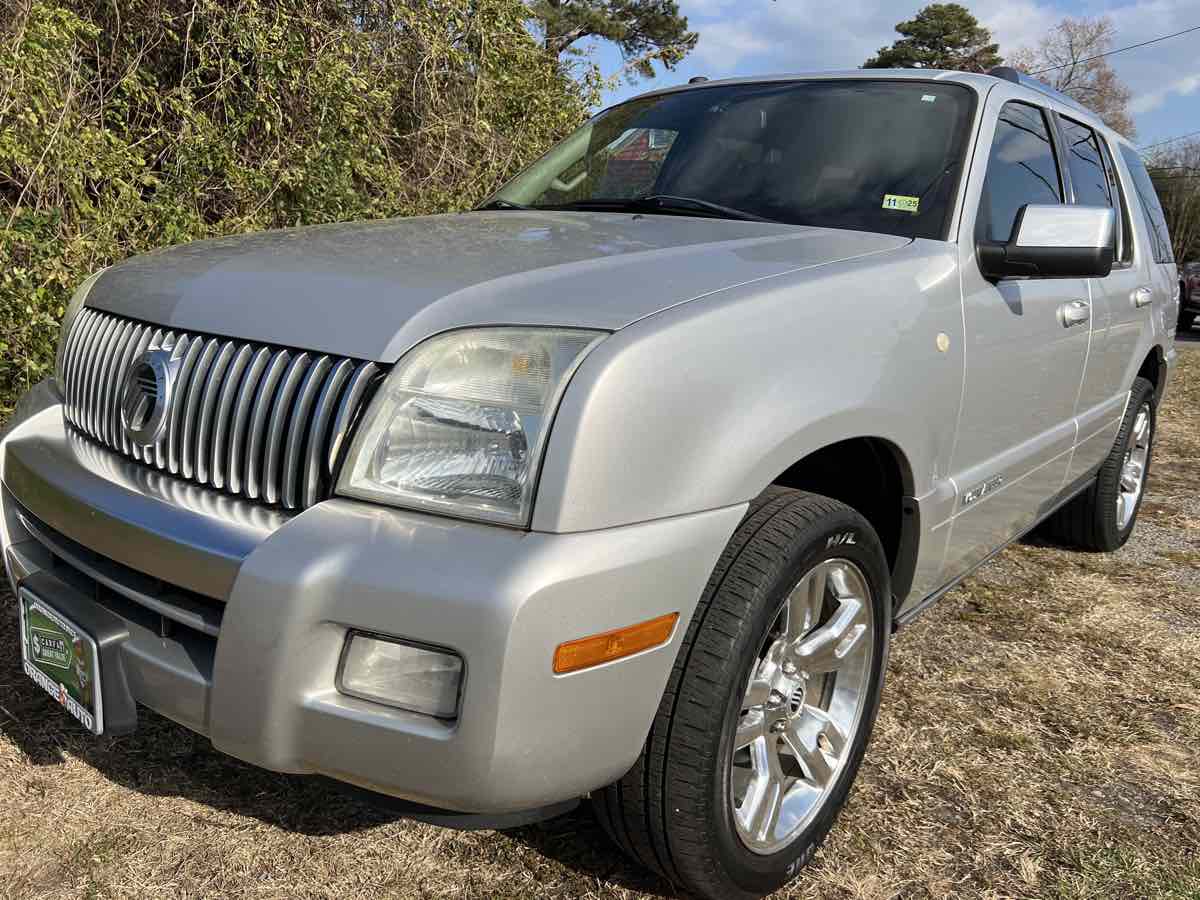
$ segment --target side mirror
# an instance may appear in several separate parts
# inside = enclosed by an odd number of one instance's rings
[[[1014,276],[1077,278],[1098,278],[1107,276],[1112,270],[1116,222],[1114,209],[1106,207],[1026,204],[1018,213],[1010,239],[1007,243],[981,241],[976,245],[981,272],[991,281]]]

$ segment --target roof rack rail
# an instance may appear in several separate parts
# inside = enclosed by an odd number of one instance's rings
[[[1078,110],[1095,115],[1092,111],[1088,109],[1073,98],[1053,88],[1042,81],[1008,66],[999,66],[991,69],[987,74],[1037,91],[1059,102]]]

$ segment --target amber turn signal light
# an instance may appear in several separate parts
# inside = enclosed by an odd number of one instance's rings
[[[666,643],[673,633],[679,614],[672,613],[651,620],[611,631],[563,643],[555,650],[553,670],[557,675],[581,670],[615,660],[621,659]]]

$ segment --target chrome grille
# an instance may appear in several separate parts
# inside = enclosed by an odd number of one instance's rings
[[[337,456],[368,390],[381,369],[374,363],[166,329],[85,308],[77,317],[67,339],[63,376],[65,418],[77,429],[115,451],[191,481],[289,509],[307,508],[327,495]],[[130,441],[121,423],[121,385],[130,367],[146,350],[169,350],[176,371],[165,430],[153,446],[141,447]]]

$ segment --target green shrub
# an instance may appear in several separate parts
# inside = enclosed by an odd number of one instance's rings
[[[541,50],[525,28],[526,10],[519,0],[148,0],[0,0],[0,418],[21,390],[50,372],[60,316],[74,286],[92,270],[155,247],[211,236],[289,225],[428,213],[467,207],[487,194],[498,182],[579,123],[597,95],[595,78],[573,81]]]

